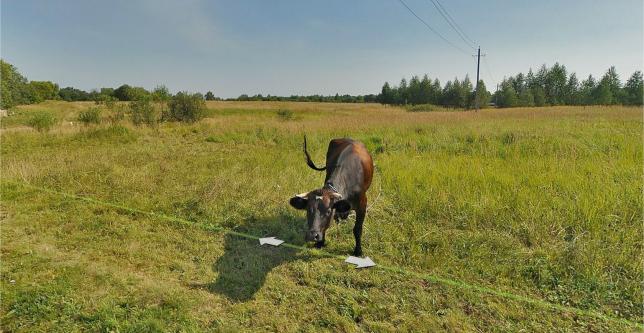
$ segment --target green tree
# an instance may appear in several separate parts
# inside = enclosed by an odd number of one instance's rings
[[[525,86],[525,77],[522,73],[518,73],[514,78],[510,77],[511,78],[507,79],[511,81],[516,92],[520,92],[520,91],[524,90]]]
[[[129,101],[130,99],[130,94],[129,92],[131,88],[128,84],[123,84],[114,90],[113,95],[115,97],[119,100],[122,101]]]
[[[433,93],[432,90],[432,84],[427,74],[425,74],[420,82],[419,103],[420,104],[426,104],[431,103]]]
[[[499,93],[498,104],[499,107],[504,107],[504,108],[517,106],[518,100],[517,94],[511,81],[505,80],[501,84],[501,89]]]
[[[29,91],[26,78],[20,74],[14,66],[4,61],[0,60],[0,65],[1,69],[0,76],[0,106],[4,109],[10,108],[16,105],[29,103],[30,99],[28,95]]]
[[[151,93],[142,87],[132,87],[129,92],[129,100],[132,101],[143,99],[151,97]]]
[[[105,88],[101,88],[100,90],[100,94],[102,95],[114,97],[114,88],[110,88],[109,87]]]
[[[39,101],[58,99],[59,86],[51,81],[30,81],[29,84],[36,95]]]
[[[532,89],[539,85],[533,72],[531,67],[525,77],[525,84],[526,88],[531,89]]]
[[[90,100],[90,98],[89,94],[85,91],[71,87],[67,87],[59,90],[59,94],[60,98],[64,100],[69,102],[76,101],[86,101]]]
[[[524,89],[519,93],[518,98],[518,102],[517,102],[519,106],[528,107],[532,107],[535,105],[534,98],[533,93],[532,95],[532,90],[524,87]]]
[[[580,86],[580,96],[582,105],[592,105],[596,103],[595,99],[596,81],[592,75],[589,75],[587,79],[583,81]]]
[[[122,101],[131,101],[138,100],[142,98],[149,96],[150,94],[147,90],[141,87],[134,87],[124,84],[114,90],[113,96]]]
[[[565,98],[564,102],[568,105],[578,105],[582,103],[582,100],[580,92],[580,85],[575,73],[571,73],[567,82],[565,90]]]
[[[603,78],[599,83],[596,88],[593,95],[594,95],[593,104],[605,105],[609,105],[614,104],[614,97],[610,88],[610,84],[607,80]]]
[[[610,97],[611,95],[610,104],[618,104],[623,99],[622,96],[623,91],[621,86],[621,82],[616,70],[614,66],[611,66],[607,71],[600,82],[600,86],[606,85],[610,91]]]
[[[116,98],[109,95],[103,94],[99,92],[97,92],[97,93],[93,98],[96,104],[105,104],[108,108],[112,108],[117,100]]]
[[[166,102],[170,100],[171,96],[171,95],[167,87],[163,85],[158,85],[152,90],[151,95],[153,101],[158,102]]]
[[[478,95],[480,108],[486,108],[488,105],[490,101],[491,97],[490,93],[488,92],[483,80],[480,80],[479,83],[478,91],[475,90],[472,95],[472,100],[474,100],[473,104],[474,102],[475,104],[475,99],[478,93]]]
[[[216,99],[216,98],[212,92],[210,91],[208,91],[205,95],[205,100],[207,101],[211,101]]]
[[[386,83],[382,85],[382,89],[380,91],[380,95],[378,96],[378,100],[383,104],[393,104],[394,102],[394,97],[393,90],[392,92],[390,85],[389,87],[389,82],[384,82]]]
[[[442,99],[442,90],[440,82],[438,79],[434,79],[434,80],[431,87],[431,93],[429,103],[432,104],[438,105]]]
[[[543,64],[534,76],[532,88],[541,87],[545,90],[546,79],[548,75],[548,70],[547,65]],[[534,89],[533,92],[534,94]]]
[[[539,107],[547,105],[546,104],[546,97],[544,88],[540,86],[535,86],[531,91],[532,94],[534,99],[534,105]]]
[[[553,67],[546,71],[544,84],[543,86],[545,91],[546,99],[546,103],[550,105],[559,105],[564,103],[565,99],[565,93],[567,81],[567,72],[565,66],[561,65],[557,62]]]
[[[474,90],[471,82],[468,75],[466,75],[464,80],[461,83],[457,91],[458,95],[457,101],[457,105],[462,108],[469,109],[473,106],[474,102],[473,97]]]
[[[643,81],[643,76],[641,71],[635,71],[626,83],[624,87],[623,100],[623,104],[630,105],[643,105],[643,88],[644,90]]]
[[[398,92],[397,96],[398,100],[397,100],[396,104],[402,105],[407,104],[409,99],[407,82],[405,78],[402,78],[398,87]]]
[[[413,105],[420,104],[422,103],[421,98],[421,82],[418,77],[419,76],[412,76],[409,83],[408,92],[408,98],[409,98],[408,102]]]
[[[456,80],[457,82],[447,81],[442,91],[441,97],[441,104],[445,107],[451,107],[449,106],[455,107],[457,98],[457,91],[458,87],[457,86],[461,84]]]
[[[390,104],[388,105],[394,104],[395,100],[394,99],[394,93],[388,82],[385,82],[381,90],[381,93],[379,97],[380,103],[385,104]]]

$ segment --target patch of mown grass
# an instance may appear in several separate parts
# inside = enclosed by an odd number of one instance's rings
[[[362,140],[373,154],[378,169],[369,196],[371,207],[367,215],[363,245],[365,253],[380,264],[448,278],[636,321],[640,321],[642,264],[638,259],[641,247],[641,205],[642,123],[639,110],[623,108],[485,110],[480,112],[408,113],[401,109],[364,105],[320,105],[321,113],[311,116],[316,103],[209,103],[210,109],[229,108],[236,111],[194,124],[164,123],[156,129],[100,127],[42,135],[30,131],[3,133],[3,180],[22,180],[141,209],[189,219],[197,223],[194,227],[36,192],[2,182],[2,199],[8,215],[3,221],[2,245],[3,255],[2,276],[18,281],[12,286],[3,279],[3,313],[21,297],[22,314],[3,317],[3,327],[47,330],[55,325],[71,330],[185,330],[352,331],[390,331],[415,329],[477,331],[628,331],[630,325],[539,307],[378,269],[356,270],[336,259],[312,256],[305,251],[259,246],[256,241],[199,229],[198,224],[217,225],[258,236],[275,236],[301,245],[304,215],[287,207],[290,196],[322,185],[324,174],[311,171],[302,161],[302,134],[307,134],[314,161],[322,164],[329,138],[349,136]],[[353,246],[352,221],[330,227],[326,252],[348,256]],[[306,115],[296,122],[279,121],[274,114],[281,107]],[[79,316],[48,317],[49,309],[64,311],[66,305],[78,310]],[[43,287],[53,298],[39,298]],[[21,281],[39,281],[30,287]],[[82,286],[71,291],[66,285]],[[73,300],[62,306],[61,299]]]

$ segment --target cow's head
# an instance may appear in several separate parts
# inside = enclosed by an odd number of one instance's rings
[[[307,215],[308,230],[305,235],[305,241],[323,242],[325,238],[325,234],[335,213],[344,214],[348,213],[351,208],[349,201],[343,199],[341,195],[329,189],[323,188],[306,193],[298,194],[290,199],[290,205],[297,209],[306,209]]]

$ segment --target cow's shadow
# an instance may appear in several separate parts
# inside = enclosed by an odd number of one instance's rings
[[[212,270],[217,273],[217,278],[213,282],[201,284],[191,284],[192,288],[205,289],[211,292],[223,295],[232,301],[239,302],[250,300],[263,285],[268,274],[272,269],[284,263],[299,260],[310,258],[307,251],[281,246],[264,245],[260,246],[258,240],[230,233],[225,234],[224,253],[213,265]],[[304,239],[305,221],[301,218],[283,214],[268,218],[249,218],[232,230],[237,232],[260,237],[268,237],[273,236],[295,245],[304,245]]]

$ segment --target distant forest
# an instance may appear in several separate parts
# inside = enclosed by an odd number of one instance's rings
[[[490,105],[501,107],[569,105],[643,105],[643,80],[641,71],[635,71],[623,85],[614,67],[610,67],[598,81],[591,74],[584,80],[580,82],[575,73],[568,74],[565,66],[557,63],[550,68],[543,64],[535,74],[531,68],[526,75],[522,73],[506,78],[501,82],[497,91],[493,94],[488,92],[484,83],[480,80],[480,105],[484,107]],[[421,80],[418,76],[414,76],[408,81],[403,78],[398,86],[392,86],[386,81],[377,99],[382,104],[400,105],[433,104],[448,107],[469,109],[474,106],[475,94],[475,88],[467,76],[461,82],[457,78],[441,86],[438,80],[431,80],[426,74]]]
[[[566,67],[557,63],[551,69],[544,65],[535,73],[530,69],[526,75],[521,73],[504,79],[495,93],[491,94],[487,89],[483,81],[479,81],[480,87],[479,99],[481,107],[493,106],[502,107],[562,105],[643,105],[643,86],[642,71],[635,71],[623,85],[613,66],[598,80],[589,75],[587,79],[580,82],[575,73],[567,74]],[[394,105],[409,105],[430,104],[448,107],[469,109],[474,107],[476,95],[475,87],[467,76],[462,80],[456,78],[442,86],[437,79],[432,80],[426,74],[421,78],[413,75],[409,81],[403,78],[397,87],[385,82],[380,94],[358,95],[343,95],[275,96],[258,94],[251,96],[244,94],[236,98],[224,99],[230,101],[290,101],[307,102],[378,103]],[[124,84],[116,88],[103,88],[87,91],[71,87],[60,88],[57,84],[50,81],[29,81],[12,65],[0,59],[1,70],[0,107],[5,110],[16,105],[37,103],[46,100],[85,101],[103,102],[109,100],[130,101],[165,98],[170,94],[166,86],[159,86],[150,91],[143,88]],[[204,94],[194,94],[205,100],[223,100],[209,91]]]

